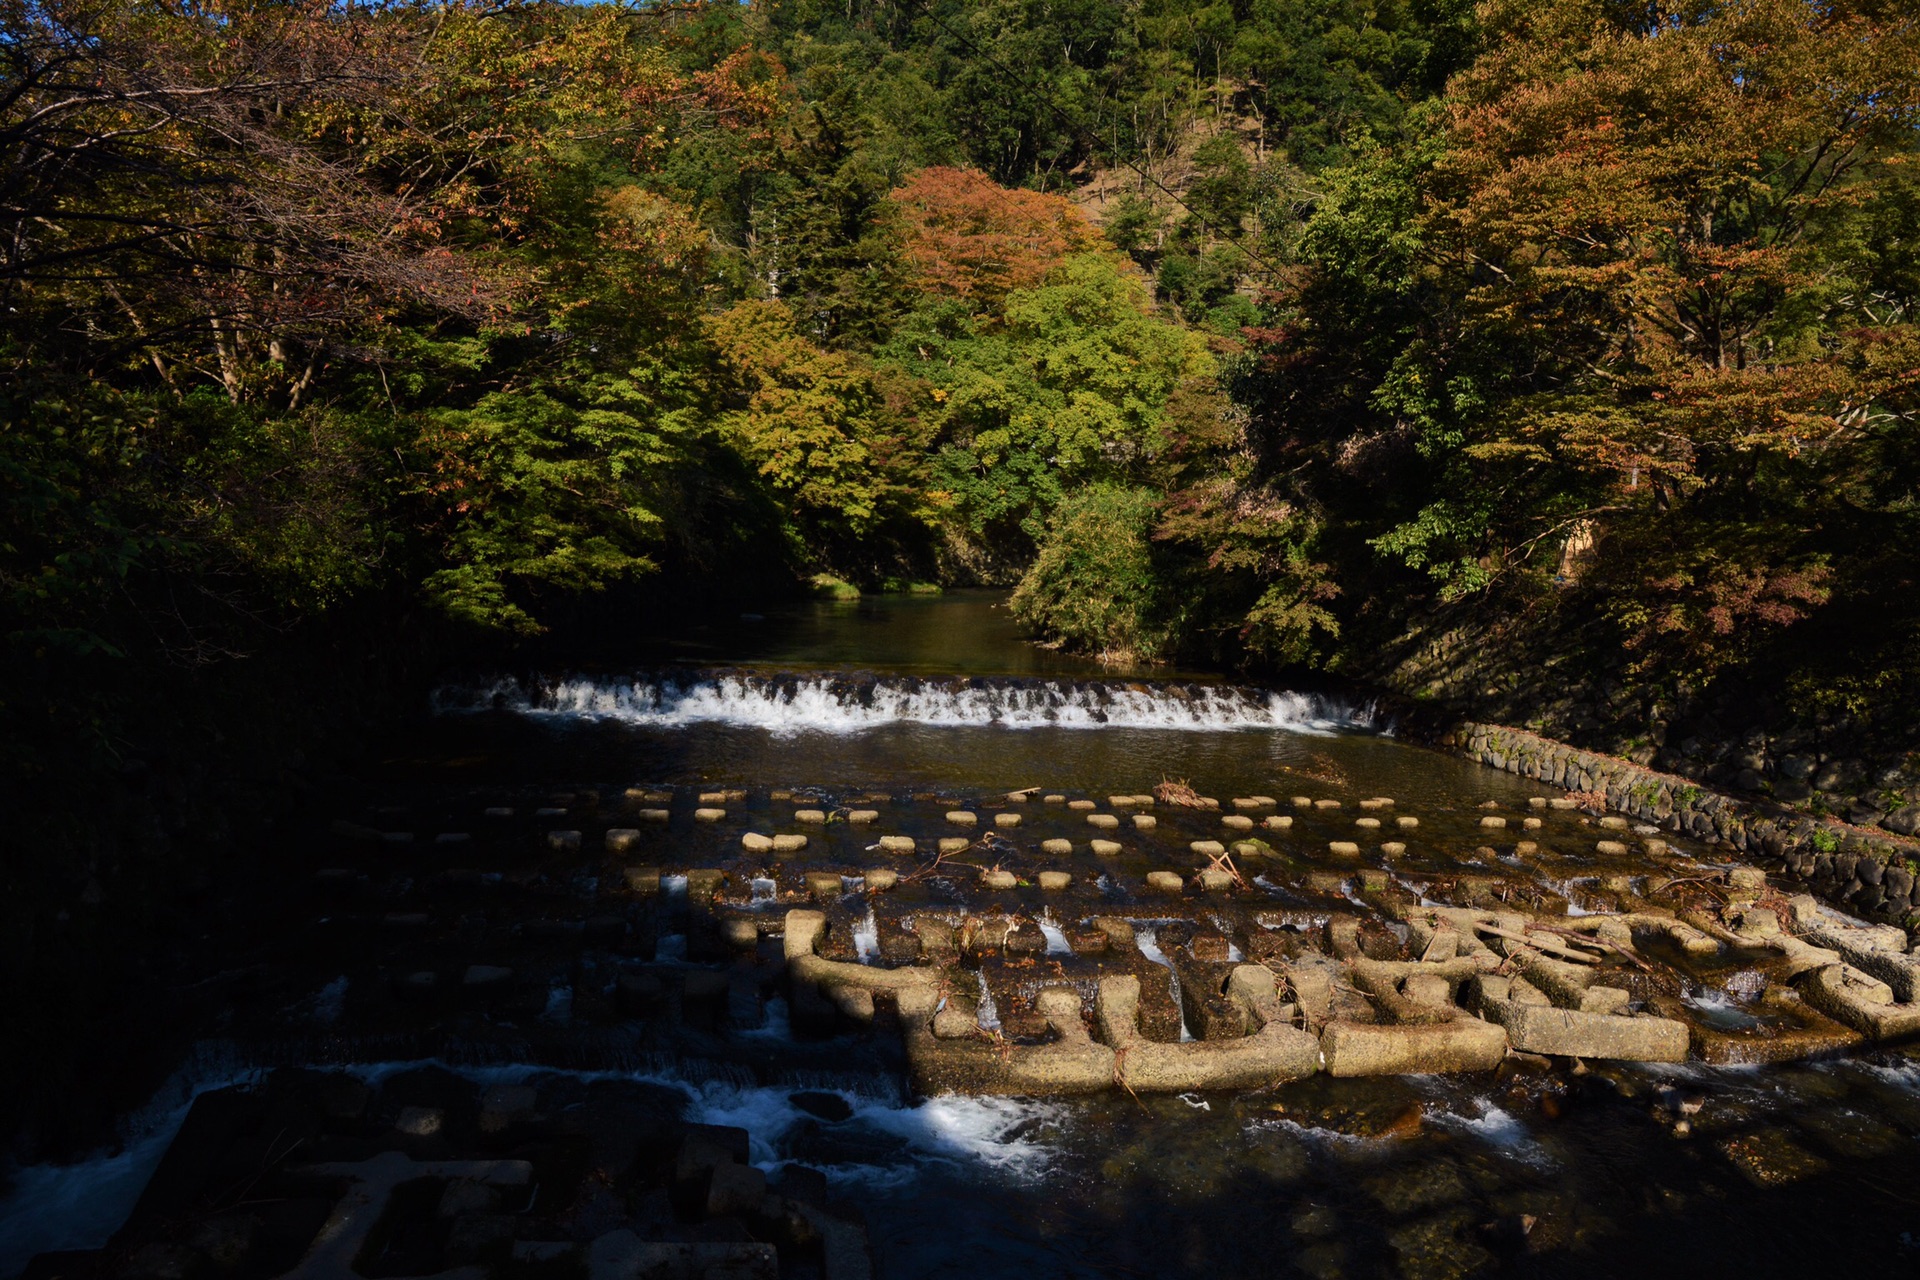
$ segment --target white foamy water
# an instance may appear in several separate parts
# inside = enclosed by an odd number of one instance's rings
[[[853,1112],[847,1124],[887,1134],[904,1142],[901,1165],[834,1165],[828,1175],[843,1180],[888,1182],[911,1176],[916,1166],[929,1160],[981,1166],[1024,1179],[1040,1175],[1051,1161],[1052,1150],[1033,1133],[1042,1125],[1056,1124],[1068,1113],[1060,1104],[1024,1099],[943,1095],[908,1106],[843,1090],[830,1090],[845,1099]],[[745,1127],[750,1136],[750,1158],[755,1165],[772,1170],[785,1163],[779,1149],[790,1130],[813,1117],[792,1104],[787,1087],[738,1088],[716,1082],[697,1089],[674,1081],[660,1081],[687,1089],[692,1096],[687,1118],[698,1123]]]
[[[34,1165],[13,1172],[7,1194],[0,1202],[0,1276],[16,1276],[36,1254],[48,1251],[100,1248],[125,1221],[200,1093],[253,1080],[255,1071],[214,1064],[183,1067],[146,1106],[125,1121],[122,1140],[116,1147],[71,1163]]]
[[[991,1032],[1000,1030],[1001,1024],[997,1012],[997,1007],[983,970],[978,973],[980,997],[976,1021],[982,1029]]]
[[[894,724],[1020,728],[1124,728],[1190,731],[1281,730],[1309,733],[1378,728],[1373,706],[1315,695],[1225,685],[1096,681],[922,680],[911,678],[850,679],[831,675],[767,676],[719,674],[710,676],[606,678],[568,677],[528,685],[510,679],[483,686],[446,686],[436,692],[432,704],[441,714],[502,709],[530,716],[617,722],[662,728],[711,723],[756,727],[779,733],[807,731],[849,733]]]
[[[38,1252],[98,1248],[122,1225],[179,1129],[195,1096],[258,1078],[258,1071],[205,1060],[180,1072],[125,1126],[123,1141],[113,1149],[69,1164],[31,1166],[13,1171],[7,1197],[0,1204],[0,1276],[16,1275]],[[829,1174],[839,1180],[883,1184],[908,1180],[929,1163],[972,1165],[1024,1180],[1043,1174],[1054,1154],[1042,1136],[1069,1114],[1061,1104],[1013,1098],[938,1097],[912,1104],[835,1088],[854,1112],[848,1123],[889,1134],[903,1143],[896,1166],[834,1165]],[[335,1066],[375,1086],[398,1071],[439,1065],[481,1085],[563,1075],[585,1080],[620,1078],[642,1080],[680,1090],[688,1096],[688,1120],[748,1128],[754,1162],[770,1169],[784,1162],[777,1147],[794,1127],[811,1118],[790,1101],[791,1087],[703,1084],[659,1074],[567,1071],[524,1064],[483,1067],[456,1066],[436,1059]],[[785,1037],[785,1005],[778,999],[768,1002],[769,1026],[756,1035]]]
[[[879,955],[879,945],[877,920],[874,912],[870,907],[863,920],[856,924],[852,932],[852,940],[855,946],[857,958],[862,964],[869,964]]]
[[[1050,910],[1044,910],[1036,922],[1047,940],[1047,954],[1071,954],[1071,947],[1063,931],[1052,916]]]

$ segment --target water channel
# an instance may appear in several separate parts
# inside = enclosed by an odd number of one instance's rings
[[[896,1040],[877,1029],[819,1024],[737,958],[708,1022],[690,1013],[705,941],[677,916],[701,868],[724,868],[737,913],[806,904],[808,871],[844,870],[848,897],[829,909],[847,958],[881,965],[898,931],[858,896],[881,831],[916,841],[889,903],[962,914],[981,857],[1018,877],[1006,909],[1032,917],[1046,942],[1036,958],[1069,960],[1093,914],[1128,920],[1150,963],[1215,922],[1234,961],[1256,920],[1308,932],[1347,911],[1385,947],[1402,943],[1367,895],[1382,884],[1436,899],[1462,885],[1570,915],[1615,908],[1653,873],[1683,881],[1725,868],[1720,851],[1674,840],[1658,856],[1597,854],[1590,815],[1531,803],[1560,793],[1399,740],[1387,715],[1351,695],[1248,688],[1195,672],[1105,670],[1023,643],[997,596],[967,592],[769,609],[544,671],[449,673],[408,735],[364,763],[352,794],[292,843],[290,873],[313,885],[307,923],[274,948],[275,981],[230,1011],[112,1149],[78,1163],[15,1170],[0,1208],[0,1276],[47,1250],[98,1250],[127,1217],[196,1095],[294,1067],[361,1082],[376,1112],[456,1085],[534,1086],[544,1107],[668,1109],[681,1121],[747,1129],[752,1163],[774,1180],[804,1166],[861,1220],[880,1276],[1440,1276],[1793,1275],[1920,1267],[1920,1057],[1853,1045],[1769,1062],[1740,1048],[1785,1031],[1762,958],[1661,956],[1680,977],[1634,995],[1687,1016],[1714,1050],[1666,1065],[1511,1056],[1494,1071],[1340,1079],[1321,1074],[1270,1089],[1043,1098],[914,1095]],[[1188,844],[1218,831],[1219,812],[1160,808],[1111,855],[1088,854],[1074,800],[1140,797],[1173,780],[1207,797],[1272,797],[1262,841],[1228,907],[1168,907],[1138,888],[1155,867],[1191,872]],[[802,806],[881,815],[871,829],[836,820],[811,828],[804,856],[743,858],[742,832],[787,830]],[[1000,959],[979,965],[978,1021],[994,1033],[1033,1017]],[[922,875],[958,809],[990,816],[1015,807],[1022,823]],[[617,1189],[548,1213],[583,1240],[645,1203]],[[663,923],[639,945],[620,877],[631,866],[656,877]],[[396,1234],[360,1274],[416,1275]],[[606,831],[630,829],[634,804],[659,803],[663,818],[609,853]],[[1328,855],[1372,811],[1389,817],[1357,857]],[[665,972],[675,1026],[632,1016]],[[1050,867],[1072,871],[1072,893],[1048,900],[1033,884]],[[1166,1040],[1197,1033],[1175,984]],[[256,1259],[224,1274],[275,1276],[290,1268]],[[692,810],[710,793],[727,816],[704,822]],[[1047,855],[1038,837],[1072,837],[1072,854]],[[1489,835],[1488,814],[1511,815],[1513,831]]]

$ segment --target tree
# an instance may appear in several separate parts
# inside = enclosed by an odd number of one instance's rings
[[[1012,290],[1035,287],[1062,257],[1089,251],[1102,244],[1099,233],[1074,204],[1059,196],[1002,187],[978,171],[932,166],[918,171],[890,196],[904,224],[904,253],[917,288],[929,293],[966,299],[989,311]]]
[[[1066,257],[1038,286],[1009,292],[998,316],[982,318],[957,301],[930,301],[909,317],[880,356],[896,362],[925,387],[917,407],[932,445],[937,497],[951,504],[961,533],[1018,555],[1042,534],[1049,510],[1073,487],[1096,480],[1142,482],[1175,439],[1169,404],[1183,387],[1209,382],[1216,370],[1204,339],[1153,312],[1144,282],[1130,264],[1109,251]]]
[[[716,423],[720,434],[782,499],[795,529],[810,545],[829,551],[866,538],[889,519],[919,514],[910,483],[912,458],[871,377],[848,356],[818,347],[798,332],[791,311],[774,301],[747,301],[711,318],[704,329],[718,356],[723,412]]]

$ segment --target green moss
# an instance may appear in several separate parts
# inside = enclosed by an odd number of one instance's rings
[[[858,600],[862,595],[857,587],[830,574],[822,573],[812,576],[811,587],[814,595],[823,598],[835,600]]]
[[[1814,832],[1810,838],[1809,843],[1816,852],[1829,854],[1835,852],[1839,846],[1838,838],[1829,830],[1821,829]]]

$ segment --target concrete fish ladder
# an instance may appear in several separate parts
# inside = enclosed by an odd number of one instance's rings
[[[1792,899],[1793,916],[1801,937],[1779,935],[1774,944],[1806,969],[1798,984],[1805,1001],[1830,1017],[1882,1043],[1920,1038],[1920,955],[1908,950],[1905,931],[1887,926],[1862,926],[1835,918],[1807,894]]]
[[[935,1028],[941,1005],[938,979],[926,969],[887,969],[822,959],[813,953],[826,924],[823,912],[798,910],[788,912],[784,950],[793,978],[819,986],[836,1005],[874,1017],[874,996],[884,992],[896,1002],[916,1088],[928,1093],[1055,1095],[1096,1092],[1118,1086],[1142,1092],[1256,1088],[1303,1078],[1320,1069],[1319,1038],[1289,1025],[1292,1007],[1280,1004],[1273,973],[1259,966],[1239,966],[1229,984],[1228,995],[1243,1006],[1259,1028],[1243,1039],[1164,1044],[1144,1039],[1138,1027],[1139,983],[1131,976],[1102,978],[1096,993],[1096,1018],[1105,1044],[1093,1041],[1081,1016],[1081,996],[1072,987],[1054,987],[1036,993],[1035,1008],[1046,1018],[1053,1040],[1043,1045],[1013,1045],[977,1034],[938,1035]]]
[[[1291,1008],[1279,1002],[1273,973],[1260,966],[1244,965],[1233,970],[1227,995],[1249,1010],[1259,1029],[1237,1040],[1202,1040],[1173,1044],[1150,1041],[1142,1036],[1138,1027],[1139,979],[1130,975],[1101,978],[1096,997],[1096,1015],[1102,1036],[1115,1050],[1114,1082],[1136,1092],[1179,1092],[1191,1090],[1257,1088],[1313,1076],[1320,1068],[1320,1039],[1289,1024]]]
[[[959,1093],[982,1095],[1049,1096],[1095,1093],[1115,1086],[1116,1056],[1111,1047],[1093,1042],[1082,1019],[1080,994],[1069,988],[1051,988],[1036,994],[1035,1007],[1046,1018],[1054,1040],[1044,1045],[1015,1047],[982,1035],[943,1037],[935,1033],[939,999],[937,989],[918,987],[900,991],[899,1008],[914,1087],[924,1094]]]

